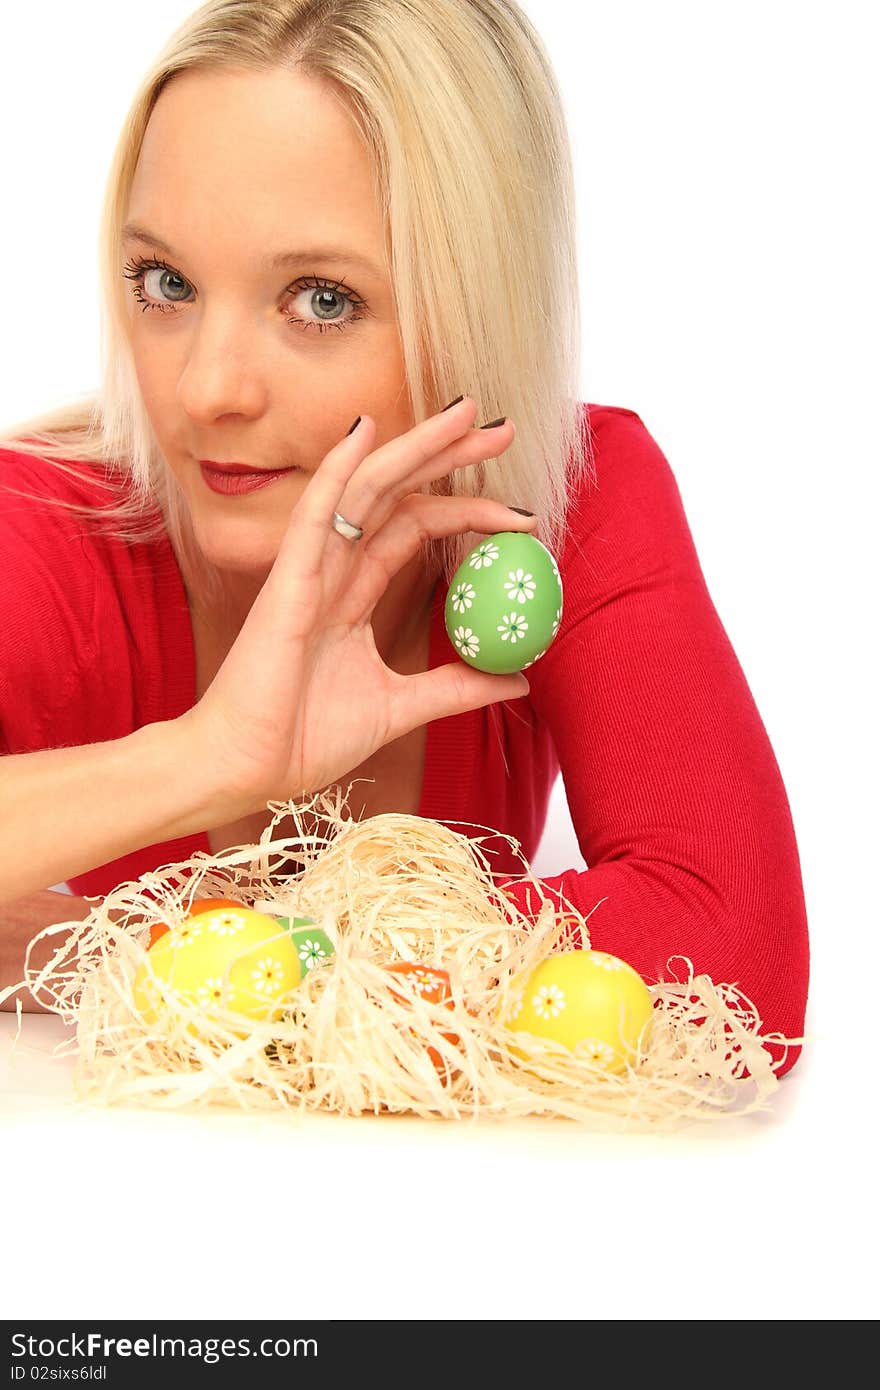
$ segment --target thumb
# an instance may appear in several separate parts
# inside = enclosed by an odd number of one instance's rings
[[[462,662],[452,662],[426,672],[405,677],[398,704],[401,725],[407,731],[430,721],[481,708],[495,702],[521,698],[529,693],[530,685],[523,673],[497,674],[481,672]]]

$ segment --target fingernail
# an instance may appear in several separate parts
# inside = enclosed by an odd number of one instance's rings
[[[359,415],[354,422],[350,428],[346,433],[346,437],[352,433],[353,433],[361,421],[362,417]]]
[[[464,399],[464,395],[459,395],[457,398],[446,405],[440,413],[444,412]]]
[[[488,429],[496,427],[506,422],[506,416],[504,416],[478,427],[482,429]]]
[[[509,506],[509,510],[511,510],[519,514],[524,516],[531,517],[535,515],[534,513],[518,507]]]

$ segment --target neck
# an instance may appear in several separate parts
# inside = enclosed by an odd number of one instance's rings
[[[382,660],[392,669],[406,664],[424,636],[437,580],[426,576],[421,565],[421,558],[418,554],[390,580],[372,615],[374,641]],[[201,594],[186,592],[193,627],[206,653],[210,652],[213,663],[220,664],[235,641],[266,578],[234,575],[231,583],[224,582],[224,590],[219,601],[209,604]]]

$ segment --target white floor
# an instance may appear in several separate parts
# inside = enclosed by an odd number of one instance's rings
[[[450,1123],[410,1117],[164,1112],[148,1108],[101,1108],[76,1102],[71,1033],[55,1015],[26,1014],[17,1040],[15,1015],[0,1015],[0,1138],[10,1201],[4,1237],[17,1262],[4,1309],[8,1317],[179,1317],[179,1289],[169,1276],[169,1248],[186,1232],[188,1316],[270,1318],[290,1315],[290,1251],[308,1252],[309,1278],[295,1284],[298,1317],[431,1319],[874,1320],[880,1310],[872,1254],[878,1239],[875,1124],[854,1029],[860,1027],[822,963],[818,933],[810,1048],[764,1111],[670,1134],[613,1134],[535,1117],[492,1124]],[[57,1191],[79,1195],[88,1208],[88,1239],[76,1242],[77,1280],[33,1237],[35,1217]],[[583,867],[561,780],[554,789],[545,833],[530,866],[538,877]],[[237,1277],[256,1260],[262,1273],[258,1280]]]

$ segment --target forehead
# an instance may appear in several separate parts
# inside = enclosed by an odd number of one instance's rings
[[[384,237],[369,152],[336,87],[318,78],[276,69],[261,74],[237,71],[190,71],[176,76],[161,93],[151,114],[136,167],[129,202],[128,219],[145,224],[173,241],[184,238],[188,247],[201,238],[252,240],[262,246],[286,247],[292,234],[313,242],[341,236],[380,256]]]

